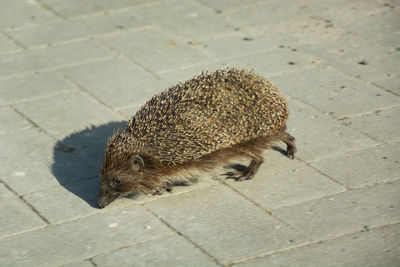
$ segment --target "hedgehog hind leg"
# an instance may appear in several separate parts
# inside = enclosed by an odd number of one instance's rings
[[[257,172],[260,166],[264,161],[262,157],[258,157],[253,157],[248,167],[242,170],[238,170],[233,172],[229,172],[225,174],[227,177],[227,179],[234,179],[237,181],[249,180],[252,179]]]
[[[295,156],[294,156],[297,151],[297,149],[295,143],[295,139],[293,136],[286,132],[282,132],[279,136],[279,139],[284,142],[287,146],[287,148],[286,153],[289,158],[294,159]]]

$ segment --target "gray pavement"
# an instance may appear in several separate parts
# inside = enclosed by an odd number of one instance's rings
[[[400,266],[400,2],[396,0],[306,0],[302,1],[252,0],[0,0],[0,266],[327,266]],[[264,75],[279,87],[288,100],[291,113],[287,130],[297,138],[298,151],[296,160],[289,160],[280,153],[284,146],[265,152],[265,162],[253,180],[238,182],[223,179],[224,168],[202,175],[199,183],[191,186],[176,186],[172,192],[159,196],[141,196],[118,199],[103,210],[98,209],[99,171],[107,138],[127,121],[148,98],[172,85],[207,70],[211,71],[226,66],[250,68]]]

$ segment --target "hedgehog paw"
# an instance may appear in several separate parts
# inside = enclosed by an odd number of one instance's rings
[[[236,171],[228,172],[223,175],[225,175],[227,176],[226,179],[233,179],[236,181],[241,181],[253,179],[254,175],[248,168],[243,171]]]
[[[164,185],[160,186],[155,189],[154,188],[151,192],[152,195],[161,195],[165,192],[168,191],[166,192],[171,192],[172,190],[172,186],[169,184]]]

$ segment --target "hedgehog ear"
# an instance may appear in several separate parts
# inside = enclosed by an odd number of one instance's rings
[[[133,155],[130,160],[131,160],[133,168],[137,171],[138,171],[142,170],[144,166],[144,162],[142,158],[138,155]]]

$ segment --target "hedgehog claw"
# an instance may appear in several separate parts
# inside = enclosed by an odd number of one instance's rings
[[[223,174],[227,176],[226,179],[234,179],[236,181],[240,181],[249,180],[253,178],[253,176],[247,169],[243,171],[231,172],[230,172]]]

